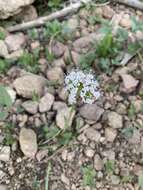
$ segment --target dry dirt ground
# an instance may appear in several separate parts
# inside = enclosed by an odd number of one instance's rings
[[[13,190],[118,190],[139,190],[143,179],[143,106],[143,68],[142,51],[124,65],[113,65],[109,73],[101,71],[96,65],[96,59],[92,68],[98,79],[102,96],[92,105],[78,103],[73,107],[72,124],[68,121],[69,128],[67,134],[63,129],[64,125],[64,118],[69,119],[70,107],[64,85],[64,76],[73,69],[79,67],[80,57],[92,48],[91,42],[94,42],[95,34],[103,25],[94,19],[99,15],[109,21],[113,21],[113,28],[120,25],[129,32],[130,37],[134,42],[134,37],[131,32],[131,16],[135,16],[142,21],[143,13],[139,11],[119,5],[109,5],[94,7],[87,7],[79,11],[80,12],[66,19],[72,32],[64,41],[60,35],[49,39],[44,36],[43,27],[34,30],[38,35],[32,34],[28,32],[23,32],[17,41],[13,39],[6,39],[11,52],[17,52],[19,49],[33,53],[39,48],[39,52],[37,60],[38,70],[31,80],[30,78],[28,88],[23,81],[18,82],[14,81],[24,76],[28,76],[25,72],[25,65],[17,64],[17,57],[13,62],[13,64],[6,73],[0,75],[0,83],[6,86],[9,86],[12,92],[16,92],[16,97],[6,119],[0,122],[0,141],[1,145],[0,160],[0,189],[4,190],[8,189]],[[46,77],[50,82],[44,88],[44,93],[41,98],[30,94],[34,86],[32,82],[37,75],[42,77],[42,79],[35,79],[39,89]],[[57,126],[63,130],[62,134],[48,137],[48,130]],[[30,140],[25,137],[20,137],[22,128],[32,129],[32,132],[28,132]],[[134,34],[136,38],[143,38],[143,33],[139,31]],[[31,72],[35,72],[35,65],[31,65],[27,70]],[[50,49],[51,55],[45,53],[45,49]],[[59,82],[53,83],[54,78]],[[35,155],[31,152],[36,150]],[[44,96],[44,103],[41,103]],[[26,62],[31,62],[27,58]],[[28,147],[25,151],[24,146]],[[68,134],[72,134],[69,138]],[[19,35],[18,33],[13,35]],[[16,44],[18,48],[15,48]]]

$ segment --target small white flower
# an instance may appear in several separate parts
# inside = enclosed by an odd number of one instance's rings
[[[83,102],[91,104],[100,97],[100,93],[98,89],[99,85],[97,81],[94,76],[90,73],[86,74],[84,72],[80,71],[73,71],[68,75],[67,75],[65,79],[66,89],[69,93],[69,98],[68,100],[70,104],[75,103],[76,103],[77,99],[77,98],[81,98]]]

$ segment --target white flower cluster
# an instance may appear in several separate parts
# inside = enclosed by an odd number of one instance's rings
[[[90,73],[87,74],[81,71],[75,71],[77,70],[73,71],[70,74],[66,76],[65,81],[66,86],[66,90],[68,90],[69,94],[69,99],[68,99],[70,104],[76,103],[77,99],[80,98],[81,98],[84,103],[88,103],[91,104],[100,97],[100,93],[98,88],[99,86],[99,85],[97,81],[94,76]]]

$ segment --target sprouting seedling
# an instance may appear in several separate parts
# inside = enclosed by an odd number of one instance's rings
[[[68,100],[70,104],[73,104],[80,99],[85,103],[87,103],[91,104],[100,97],[100,93],[98,87],[99,89],[99,85],[93,74],[89,73],[87,73],[87,74],[81,71],[75,71],[77,70],[73,71],[68,75],[66,76],[65,80],[66,88],[69,93],[69,97]]]

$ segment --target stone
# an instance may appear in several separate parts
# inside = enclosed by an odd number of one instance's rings
[[[75,51],[75,52],[79,52],[79,53],[81,52],[82,54],[82,50],[86,48],[89,48],[92,43],[92,42],[97,40],[98,41],[102,39],[103,38],[103,34],[99,33],[92,33],[90,34],[85,36],[78,39],[73,42],[73,47]]]
[[[38,16],[36,9],[34,6],[30,5],[31,6],[27,6],[23,8],[22,12],[18,15],[15,16],[18,16],[22,21],[26,22],[31,21],[37,18]]]
[[[65,129],[65,126],[66,128],[68,124],[68,127],[71,127],[75,114],[75,110],[72,109],[72,107],[67,107],[65,108],[61,109],[63,110],[58,110],[56,117],[56,123],[59,128],[64,129]]]
[[[117,128],[122,128],[123,126],[123,119],[121,115],[115,112],[111,111],[112,112],[109,112],[107,116],[108,118],[108,123],[110,127],[111,125],[111,127],[116,129]]]
[[[102,11],[103,17],[104,17],[108,19],[111,19],[115,13],[113,9],[109,6],[103,6],[103,10],[102,8],[103,13]]]
[[[59,101],[55,101],[53,105],[53,110],[56,110],[57,111],[67,107],[66,103]]]
[[[8,190],[8,187],[5,185],[0,184],[0,190]]]
[[[10,159],[10,147],[8,146],[2,146],[4,147],[0,147],[0,161],[8,162]]]
[[[66,66],[64,61],[63,58],[61,58],[54,60],[52,63],[53,67],[58,67],[65,68],[65,66]]]
[[[120,24],[121,26],[126,28],[129,29],[131,28],[132,22],[129,14],[124,14],[120,22]]]
[[[59,67],[53,67],[55,68],[48,69],[47,72],[47,77],[49,80],[55,82],[53,81],[60,83],[60,84],[63,83],[64,79],[64,75],[63,70]]]
[[[136,100],[131,103],[133,104],[135,108],[135,112],[138,113],[141,111],[142,111],[143,107],[143,101],[141,100]]]
[[[95,154],[94,159],[94,167],[97,171],[101,171],[104,167],[104,164],[99,154]]]
[[[20,132],[19,139],[20,147],[25,156],[30,158],[34,158],[36,153],[37,153],[38,146],[37,143],[37,137],[34,131],[31,129],[22,128]]]
[[[49,93],[47,93],[40,99],[39,106],[39,111],[42,113],[46,112],[50,110],[54,102],[54,98],[55,99],[53,95]]]
[[[6,173],[2,170],[0,170],[0,180],[2,180],[6,175]]]
[[[81,55],[76,52],[72,51],[71,53],[72,59],[75,65],[78,66],[81,58]]]
[[[95,104],[85,104],[80,108],[79,112],[82,117],[88,120],[93,120],[91,121],[97,122],[99,119],[100,121],[100,119],[104,112],[104,109]]]
[[[5,42],[8,48],[9,52],[15,51],[19,49],[24,45],[25,45],[26,41],[26,38],[24,34],[23,33],[19,33],[17,34],[12,34],[8,35],[5,39]]]
[[[66,49],[66,47],[60,42],[57,42],[53,43],[51,48],[53,55],[57,58],[61,57],[64,53]]]
[[[123,90],[122,91],[126,92],[124,93],[129,93],[133,92],[136,88],[139,82],[138,80],[137,80],[132,76],[128,74],[122,74],[121,77],[123,81]]]
[[[110,179],[111,177],[111,183],[114,185],[118,185],[120,182],[120,177],[116,175],[111,175]]]
[[[141,140],[141,135],[140,131],[135,129],[133,132],[133,134],[131,138],[129,138],[129,143],[131,144],[135,144],[133,145],[137,144],[140,144]]]
[[[90,139],[92,141],[99,142],[101,137],[101,136],[100,132],[95,129],[91,127],[90,127],[86,129],[85,133],[88,139]]]
[[[7,59],[10,59],[14,61],[18,60],[18,57],[19,59],[22,55],[23,57],[24,51],[23,49],[19,49],[11,53],[4,57]]]
[[[85,149],[85,155],[90,158],[92,158],[93,157],[95,152],[94,151],[94,150],[90,148],[86,148],[88,149]]]
[[[108,142],[113,142],[115,139],[117,135],[117,131],[115,129],[111,128],[105,128],[105,137]]]
[[[28,100],[30,101],[25,101],[22,105],[22,106],[24,109],[26,111],[31,114],[36,114],[38,111],[38,102],[34,101],[32,101]]]
[[[61,88],[58,94],[60,99],[64,101],[66,101],[68,97],[68,92],[64,86],[62,89]]]
[[[65,184],[69,186],[70,184],[70,180],[64,175],[66,174],[62,174],[61,177],[61,181]]]
[[[72,32],[76,31],[76,30],[79,25],[78,19],[74,16],[75,17],[70,18],[67,23],[67,26],[71,33]]]
[[[6,45],[4,41],[0,40],[0,57],[3,57],[4,58],[8,56],[8,50]]]
[[[1,0],[0,1],[0,19],[6,19],[11,16],[18,14],[21,10],[22,8],[33,3],[35,1],[33,0],[3,0],[5,1]]]
[[[16,90],[17,94],[23,97],[24,98],[28,98],[28,99],[33,97],[34,94],[40,96],[40,98],[43,94],[44,87],[46,86],[47,80],[43,77],[37,75],[31,74],[27,75],[25,75],[14,80],[13,85]]]

